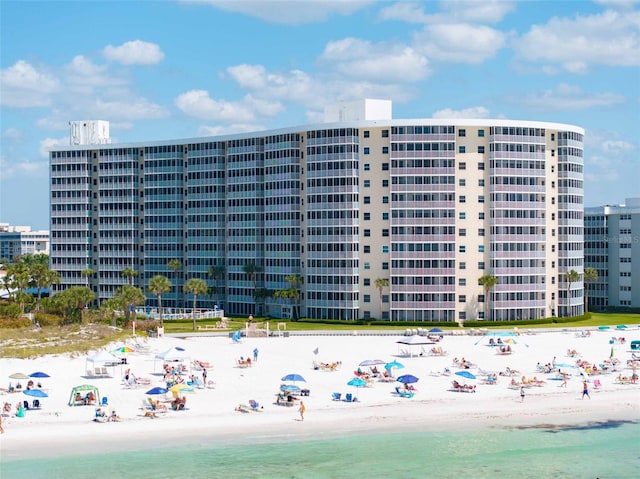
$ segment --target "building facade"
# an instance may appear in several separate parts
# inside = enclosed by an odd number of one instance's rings
[[[598,274],[598,280],[588,285],[586,293],[590,310],[600,311],[610,308],[640,308],[640,270],[636,267],[635,272],[632,266],[640,264],[640,198],[628,198],[624,205],[604,206],[585,209],[585,267],[594,268]]]
[[[129,266],[139,272],[133,283],[145,289],[151,277],[165,274],[172,282],[172,292],[163,296],[163,306],[189,306],[192,300],[181,289],[188,278],[203,278],[212,288],[212,294],[198,298],[198,307],[222,306],[228,314],[252,314],[291,317],[293,305],[268,293],[288,287],[287,276],[300,276],[300,313],[302,317],[337,319],[383,318],[393,321],[462,321],[476,319],[525,319],[582,314],[583,310],[583,281],[567,285],[563,273],[572,269],[583,273],[583,130],[577,126],[533,121],[490,120],[392,119],[390,104],[363,103],[331,110],[324,124],[220,137],[144,143],[56,147],[51,152],[51,196],[52,268],[62,274],[60,288],[88,283],[100,301],[112,296],[116,288],[128,282],[120,273]],[[498,280],[486,299],[477,279],[488,273]],[[88,278],[81,273],[87,268],[95,272]],[[147,292],[151,306],[157,299]]]
[[[50,244],[49,237],[49,231],[31,231],[31,227],[27,226],[13,226],[7,223],[0,223],[0,258],[12,262],[19,256],[30,254],[49,254],[49,248]]]

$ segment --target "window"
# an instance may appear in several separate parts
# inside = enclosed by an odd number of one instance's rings
[[[484,270],[485,268],[485,262],[479,262],[478,265],[478,269],[480,270]]]
[[[389,136],[389,130],[387,129],[383,129],[385,130],[382,130],[381,134],[382,138],[388,138]]]
[[[384,270],[388,270],[389,268],[389,263],[387,262],[383,262],[382,265],[382,269]]]
[[[464,228],[460,228],[459,231],[459,236],[466,236],[466,229]]]
[[[485,170],[485,163],[483,162],[479,162],[478,165],[478,170],[482,170],[481,171]]]
[[[364,229],[363,232],[363,236],[366,237],[370,237],[371,235],[371,230],[369,229]]]
[[[366,212],[363,214],[363,218],[365,221],[369,221],[371,218],[371,214],[370,212]]]
[[[370,253],[371,248],[370,245],[364,245],[363,248],[363,252],[366,254]]]
[[[555,133],[551,133],[551,141],[555,141]]]
[[[464,245],[459,245],[459,252],[461,253],[465,253],[466,251],[466,246]]]
[[[459,219],[464,220],[462,219],[466,219],[466,212],[459,212]]]
[[[382,171],[389,171],[389,163],[382,163]]]
[[[459,146],[459,150],[458,148],[459,153],[466,153],[466,147],[464,146]]]
[[[478,132],[478,137],[484,137],[485,135],[485,130],[483,129],[479,129]]]
[[[478,231],[478,236],[482,236],[481,237],[485,236],[485,229],[483,228],[479,228]]]
[[[389,303],[389,295],[387,294],[383,294],[382,297],[382,303]]]
[[[458,316],[459,320],[466,320],[466,312],[462,311],[460,312],[458,312]]]
[[[484,203],[485,201],[485,196],[483,195],[479,195],[478,198],[478,203]]]
[[[552,181],[551,183],[551,187],[554,188],[555,188],[555,181]]]
[[[484,154],[485,152],[485,147],[483,146],[478,146],[477,151],[479,153]]]
[[[461,137],[465,137],[466,135],[466,130],[464,129],[459,129],[458,132],[458,136]]]
[[[459,186],[463,187],[466,186],[466,179],[461,179],[463,178],[459,179]]]
[[[458,285],[461,286],[466,286],[466,278],[459,278],[458,281]]]
[[[462,195],[459,198],[459,202],[461,203],[465,203],[466,201],[466,196]]]
[[[364,130],[363,134],[364,138],[370,138],[370,131],[368,130]]]
[[[363,302],[366,303],[370,303],[371,301],[371,296],[367,294],[363,295]]]
[[[479,212],[478,215],[478,219],[480,220],[484,220],[485,218],[485,213],[483,212]]]
[[[383,212],[382,215],[382,220],[388,221],[389,219],[389,213],[387,212]]]
[[[483,179],[479,179],[478,182],[478,186],[480,187],[484,187],[485,185],[485,180]]]
[[[365,262],[364,264],[364,268],[365,270],[369,270],[370,268],[370,264],[369,262]]]
[[[363,281],[363,285],[366,286],[370,286],[371,284],[371,279],[369,278],[364,278]]]
[[[387,179],[383,179],[382,182],[382,187],[389,187],[389,180]]]
[[[555,155],[555,151],[553,148],[551,151],[551,156],[554,157]]]
[[[555,204],[555,197],[552,197],[551,200],[552,200],[551,202],[554,206]]]
[[[459,165],[459,170],[466,170],[466,163],[464,162],[460,162]]]
[[[463,303],[467,302],[466,301],[466,295],[459,295],[459,297],[458,302]]]
[[[363,166],[364,171],[370,171],[370,164],[368,163],[364,163]]]
[[[368,147],[364,147],[363,150],[364,155],[369,155],[370,153],[370,148]]]
[[[552,228],[551,233],[551,235],[555,237],[555,233],[556,233],[554,228],[553,230]]]
[[[389,253],[389,246],[387,245],[383,245],[382,248],[382,253]]]
[[[483,245],[479,245],[478,248],[478,252],[483,253],[485,252],[485,246]]]
[[[370,180],[364,180],[363,184],[365,188],[369,188],[370,186]]]
[[[466,268],[466,262],[460,262],[459,265],[459,269],[461,270],[465,270]]]
[[[382,149],[382,154],[389,154],[389,147],[387,146],[383,146]]]
[[[388,204],[389,202],[389,197],[387,196],[383,196],[382,199],[382,203],[384,204]]]
[[[383,229],[382,232],[382,237],[389,237],[389,229]]]
[[[371,197],[369,196],[364,196],[363,199],[363,203],[366,204],[370,204],[371,202]]]

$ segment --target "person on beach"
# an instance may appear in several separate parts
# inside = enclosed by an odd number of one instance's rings
[[[590,397],[588,389],[588,384],[586,380],[584,380],[583,383],[582,400],[586,395],[590,400]]]
[[[4,434],[5,431],[4,430],[3,425],[4,419],[2,415],[0,413],[0,434]]]
[[[525,398],[525,390],[523,386],[521,386],[520,391],[521,402],[523,402]]]
[[[569,374],[560,372],[561,376],[562,374],[563,381],[561,385],[561,387],[567,387],[568,375]]]
[[[303,401],[300,401],[299,409],[298,409],[300,416],[300,420],[303,421],[304,421],[304,414],[306,410],[306,407]]]
[[[207,372],[206,368],[203,368],[202,372],[203,384],[206,385],[207,383]]]
[[[254,362],[257,362],[258,358],[259,351],[257,347],[253,350],[253,354]]]

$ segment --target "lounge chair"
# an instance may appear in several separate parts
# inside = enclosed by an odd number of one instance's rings
[[[356,402],[358,401],[357,397],[353,396],[352,393],[347,393],[345,396],[345,401],[348,402]]]
[[[335,401],[340,401],[341,399],[341,393],[337,392],[333,392],[332,395],[332,400]]]
[[[40,403],[39,399],[34,399],[32,403],[32,409],[40,409]]]
[[[259,403],[256,401],[252,399],[250,400],[249,401],[249,405],[252,411],[261,411],[262,409]]]
[[[107,406],[108,404],[108,397],[104,396],[103,395],[101,402],[101,406]]]

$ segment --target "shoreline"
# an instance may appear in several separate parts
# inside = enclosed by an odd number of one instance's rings
[[[557,355],[559,364],[568,361],[561,353],[571,346],[580,349],[585,357],[596,359],[610,356],[609,334],[595,333],[588,340],[565,331],[517,336],[514,355],[507,358],[497,355],[493,349],[478,343],[484,338],[476,336],[448,336],[439,344],[450,353],[445,357],[399,357],[396,338],[359,336],[333,337],[248,338],[236,345],[227,338],[163,338],[148,341],[145,351],[129,356],[128,366],[139,376],[151,378],[152,385],[131,389],[122,387],[118,366],[109,377],[88,379],[82,376],[86,357],[57,356],[28,360],[0,359],[0,369],[5,372],[45,370],[52,376],[48,381],[49,398],[42,399],[43,409],[28,412],[25,418],[10,417],[0,438],[1,461],[16,461],[59,456],[75,456],[187,445],[228,446],[262,443],[281,443],[373,434],[484,429],[606,427],[608,421],[640,423],[640,384],[616,384],[614,373],[598,376],[603,387],[591,390],[591,399],[581,399],[582,384],[579,376],[573,375],[566,389],[548,377],[544,386],[527,389],[527,397],[521,402],[518,391],[510,388],[506,377],[493,385],[478,384],[476,394],[453,392],[450,383],[455,376],[434,375],[436,371],[451,367],[453,357],[465,357],[480,364],[476,374],[483,369],[502,370],[507,364],[529,378],[536,373],[535,365]],[[155,373],[155,354],[177,344],[191,352],[196,359],[212,361],[209,377],[216,381],[215,389],[202,389],[186,396],[188,411],[170,411],[153,420],[142,416],[141,404],[149,388],[161,385],[161,377]],[[405,367],[396,374],[414,374],[420,378],[416,395],[411,399],[398,397],[392,392],[396,383],[376,383],[369,387],[357,389],[346,385],[362,360],[375,357],[403,362]],[[71,387],[88,382],[97,385],[122,418],[121,422],[93,423],[94,407],[70,407],[66,405]],[[304,375],[312,394],[304,399],[307,409],[304,422],[300,421],[296,407],[274,406],[273,399],[283,375],[294,372]],[[252,368],[240,368],[235,364],[240,356],[246,356],[255,348],[260,348],[260,359]],[[342,369],[331,372],[313,370],[312,362],[316,360],[342,362]],[[233,408],[251,398],[258,400],[265,409],[244,413],[236,412]],[[360,398],[357,403],[331,401],[332,391],[352,392]],[[21,394],[2,394],[1,400],[14,402],[28,397]],[[640,339],[640,331],[636,328],[624,332],[628,339]],[[617,347],[620,360],[630,357],[626,348]]]

